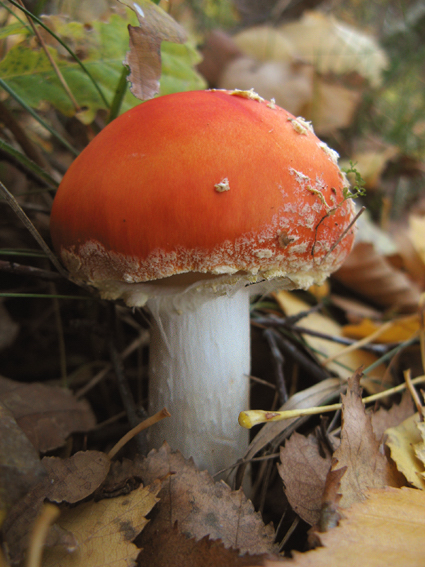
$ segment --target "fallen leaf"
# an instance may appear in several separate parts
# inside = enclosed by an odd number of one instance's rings
[[[34,446],[41,452],[46,452],[62,446],[71,433],[89,431],[95,424],[95,418],[87,402],[83,400],[77,401],[71,392],[62,388],[49,386],[39,383],[27,384],[0,377],[0,400],[12,413],[17,422]]]
[[[398,469],[413,486],[420,489],[425,490],[424,463],[418,456],[415,451],[415,446],[419,445],[424,441],[418,426],[420,416],[416,413],[402,422],[398,426],[387,429],[386,434],[386,444],[389,448],[391,453],[391,457]]]
[[[383,343],[390,343],[406,341],[413,337],[414,334],[418,332],[420,328],[419,323],[419,318],[416,314],[409,317],[397,318],[391,321],[391,325],[386,324],[386,329],[372,342]],[[343,335],[355,339],[361,339],[367,337],[376,332],[383,327],[383,324],[378,324],[368,318],[364,318],[359,324],[345,325],[342,329]]]
[[[185,30],[170,16],[161,8],[149,0],[120,0],[120,2],[135,12],[139,23],[139,27],[129,25],[128,29],[130,37],[130,50],[127,54],[124,63],[129,66],[131,72],[128,78],[130,85],[130,90],[134,96],[142,100],[153,98],[159,92],[161,71],[161,45],[162,41],[178,43],[184,43],[187,39]]]
[[[109,462],[105,454],[96,451],[79,452],[67,459],[60,459],[52,457],[45,457],[41,463],[46,474],[45,478],[28,491],[24,497],[12,508],[3,526],[3,537],[7,545],[9,554],[13,563],[19,563],[28,545],[30,532],[34,522],[40,511],[45,500],[60,502],[75,503],[92,495],[96,489],[106,476],[109,466]],[[57,535],[50,533],[55,530],[55,525],[49,532],[47,544],[54,544]]]
[[[380,451],[380,442],[376,439],[372,426],[370,417],[366,414],[364,405],[361,399],[360,374],[356,373],[353,377],[349,379],[347,393],[341,396],[342,402],[342,414],[341,443],[334,453],[335,462],[331,470],[346,466],[347,470],[342,478],[340,491],[342,495],[340,506],[346,508],[365,498],[364,494],[368,488],[380,488],[386,486],[398,486],[397,479],[391,466],[387,459]]]
[[[277,468],[283,481],[285,494],[293,510],[305,521],[311,525],[316,524],[319,520],[325,481],[331,465],[331,455],[322,456],[317,438],[313,434],[306,437],[296,432],[286,441],[284,448],[280,448],[280,463]]]
[[[37,483],[46,476],[46,472],[40,461],[38,453],[22,430],[17,424],[10,411],[0,402],[0,527],[10,508]]]
[[[385,308],[395,309],[402,312],[416,311],[420,295],[419,290],[411,280],[402,272],[393,267],[387,259],[375,250],[373,244],[365,242],[358,242],[341,268],[333,274],[334,278],[343,283],[346,287],[367,298],[377,304]]]
[[[76,452],[71,458],[66,459],[62,459],[55,457],[45,457],[42,462],[48,472],[49,480],[49,489],[46,496],[51,502],[62,503],[60,502],[74,503],[78,502],[93,494],[105,479],[110,467],[110,461],[106,454],[96,451]]]
[[[368,80],[373,87],[379,86],[382,81],[383,70],[389,65],[387,55],[374,38],[353,27],[346,24],[330,15],[317,11],[306,11],[299,20],[282,25],[279,30],[294,46],[298,54],[305,60],[313,64],[319,73],[347,74],[355,72]]]
[[[156,533],[155,537],[146,542],[144,547],[138,558],[137,563],[139,567],[233,567],[259,567],[263,565],[266,558],[265,554],[256,556],[247,554],[240,556],[238,550],[226,548],[221,541],[213,541],[206,536],[199,540],[189,538],[180,531],[177,523],[171,528],[167,528]]]
[[[72,553],[59,547],[45,550],[43,557],[43,567],[103,567],[108,564],[117,567],[128,567],[129,563],[134,562],[140,550],[132,542],[140,533],[148,522],[146,516],[158,501],[157,495],[161,487],[161,483],[157,481],[149,486],[141,487],[127,495],[112,499],[85,503],[62,513],[57,523],[62,528],[74,534],[78,545],[77,549]]]
[[[283,565],[294,565],[298,567],[325,567],[334,566],[357,567],[361,564],[370,567],[422,567],[424,563],[425,549],[425,539],[423,535],[425,528],[425,493],[411,488],[388,488],[368,491],[365,500],[344,511],[344,515],[338,527],[322,534],[317,534],[322,546],[305,553],[293,552],[294,559],[290,561],[266,561],[266,567],[279,567]]]
[[[199,471],[195,466],[192,459],[187,460],[178,452],[172,452],[166,442],[158,451],[154,450],[150,452],[147,458],[136,462],[139,473],[144,483],[148,484],[159,478],[163,478],[163,488],[159,494],[160,502],[156,508],[154,517],[138,542],[142,548],[159,532],[173,526],[177,520],[180,530],[188,536],[199,540],[208,535],[211,539],[220,539],[227,548],[239,549],[241,553],[261,554],[274,552],[274,529],[270,526],[265,526],[260,515],[254,511],[254,507],[241,490],[233,491],[222,481],[216,483],[207,471]]]
[[[381,407],[376,411],[369,414],[371,419],[372,426],[375,436],[381,443],[385,433],[389,428],[397,426],[414,413],[414,405],[410,393],[406,390],[402,396],[401,400],[399,404],[394,404],[388,409]]]
[[[342,516],[340,510],[340,502],[342,495],[340,492],[341,485],[341,481],[348,467],[346,466],[334,470],[330,470],[327,476],[323,492],[319,522],[318,520],[317,527],[318,531],[325,532],[335,527],[338,523]],[[336,460],[333,458],[332,463],[334,464]]]
[[[377,357],[370,353],[361,350],[357,350],[339,357],[337,361],[331,362],[325,367],[336,373],[340,377],[345,379],[351,376],[355,370],[361,366],[367,367],[377,360]],[[337,337],[342,335],[342,328],[335,320],[314,311],[299,321],[298,325],[318,332]],[[308,346],[312,348],[319,361],[324,361],[326,358],[340,354],[346,347],[333,341],[313,336],[306,334],[302,335]],[[309,305],[300,299],[294,294],[287,291],[280,291],[276,294],[276,298],[281,308],[287,316],[293,316],[310,309]],[[385,367],[381,365],[368,374],[368,378],[375,378],[380,379],[384,373]]]

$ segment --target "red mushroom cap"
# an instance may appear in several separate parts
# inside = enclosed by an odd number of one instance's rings
[[[251,92],[197,91],[169,95],[150,100],[130,110],[112,122],[93,140],[73,163],[64,177],[55,198],[51,218],[51,234],[55,248],[74,278],[102,288],[104,281],[144,282],[184,273],[232,274],[240,272],[261,278],[289,277],[301,285],[323,280],[330,272],[338,268],[352,247],[353,229],[345,232],[353,217],[352,200],[343,197],[345,180],[336,163],[337,155],[316,137],[307,123]]]

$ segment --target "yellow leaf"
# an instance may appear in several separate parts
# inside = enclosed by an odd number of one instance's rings
[[[295,551],[293,560],[282,563],[274,561],[266,562],[266,567],[278,567],[292,565],[299,567],[326,567],[333,566],[356,567],[363,565],[370,567],[420,567],[424,565],[425,549],[425,493],[411,488],[394,489],[387,488],[367,492],[367,499],[344,510],[344,517],[340,522],[339,526],[325,533],[317,534],[323,546],[302,554]]]
[[[143,529],[148,522],[145,517],[151,510],[158,500],[156,496],[161,487],[161,483],[157,481],[151,485],[137,489],[129,494],[112,499],[108,499],[97,502],[87,502],[69,510],[62,515],[57,522],[61,528],[72,532],[78,543],[77,550],[70,552],[59,546],[46,550],[43,557],[43,567],[104,567],[110,565],[114,567],[125,567],[134,562],[140,550],[132,541]]]
[[[341,356],[336,360],[326,365],[327,368],[335,373],[342,378],[346,379],[352,375],[355,370],[361,366],[367,367],[377,360],[373,354],[358,350]],[[336,322],[330,318],[318,313],[314,312],[305,317],[299,322],[299,326],[306,327],[311,330],[320,332],[331,336],[342,337],[342,327]],[[323,361],[327,358],[337,355],[343,351],[346,347],[338,343],[304,334],[303,338],[314,351],[319,360]],[[299,299],[296,295],[286,291],[280,291],[275,295],[280,306],[287,316],[292,316],[304,311],[309,310],[310,306],[306,303]],[[380,379],[383,375],[385,370],[383,366],[379,366],[367,376],[370,378],[375,378]]]
[[[424,470],[424,462],[419,459],[415,451],[415,446],[419,445],[424,441],[418,428],[419,416],[417,413],[410,417],[396,427],[390,428],[386,431],[387,438],[386,444],[390,449],[391,453],[391,457],[399,470],[414,487],[425,490],[425,480],[423,476]]]
[[[423,263],[425,264],[425,216],[421,216],[411,215],[409,219],[409,236],[412,242],[414,247],[419,255]]]
[[[396,319],[390,323],[392,323],[390,327],[385,330],[377,337],[375,342],[382,343],[387,343],[400,342],[408,340],[416,333],[419,331],[419,320],[417,315],[409,317],[405,317],[401,319]],[[367,318],[362,320],[360,324],[345,325],[342,329],[343,335],[354,339],[361,339],[371,335],[384,326],[382,324],[378,324]]]

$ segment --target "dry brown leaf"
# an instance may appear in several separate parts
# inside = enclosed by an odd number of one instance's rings
[[[415,446],[422,444],[423,440],[420,428],[418,428],[419,419],[419,415],[416,413],[395,427],[390,428],[386,430],[386,444],[390,450],[392,459],[395,463],[398,469],[413,486],[420,489],[425,490],[424,466],[424,462],[420,459],[415,451]]]
[[[370,567],[423,567],[425,554],[425,492],[407,488],[396,489],[386,488],[368,492],[365,500],[354,505],[349,509],[344,511],[344,517],[337,528],[318,535],[323,546],[303,554],[294,551],[294,559],[288,562],[266,561],[266,567],[279,567],[283,565],[294,565],[298,567],[328,567],[333,566],[356,567],[360,564]]]
[[[405,391],[399,404],[395,404],[389,409],[382,407],[375,412],[369,414],[371,419],[372,426],[375,436],[379,442],[381,442],[387,429],[397,426],[414,413],[414,407],[410,392]]]
[[[341,396],[342,402],[341,444],[334,453],[335,462],[331,470],[339,469],[346,466],[347,470],[342,478],[340,490],[342,497],[339,505],[344,509],[365,498],[364,494],[367,489],[388,486],[398,486],[397,478],[388,460],[380,451],[380,444],[373,431],[370,417],[366,414],[364,405],[361,399],[360,376],[357,372],[353,377],[348,380],[348,389],[346,394]]]
[[[157,481],[149,486],[141,487],[127,495],[98,502],[90,502],[81,504],[67,511],[63,512],[57,523],[62,528],[72,533],[77,541],[77,549],[71,553],[67,550],[58,546],[46,550],[43,557],[43,567],[104,567],[109,564],[118,567],[126,567],[137,558],[139,550],[132,542],[140,533],[148,522],[146,516],[158,501],[157,495],[161,487],[161,483]]]
[[[96,451],[87,451],[85,452],[78,452],[68,459],[62,459],[55,457],[46,457],[42,461],[48,473],[50,483],[48,492],[46,496],[50,501],[58,503],[64,502],[71,503],[76,503],[94,493],[105,479],[109,470],[110,465],[110,461],[106,454]]]
[[[39,383],[27,384],[0,377],[0,400],[12,413],[16,421],[34,446],[41,452],[53,450],[63,445],[70,434],[74,432],[84,432],[95,426],[95,418],[87,402],[83,400],[77,401],[70,391],[57,387],[48,386]]]
[[[141,537],[140,546],[144,547],[151,538],[156,537],[157,533],[173,526],[176,520],[182,533],[199,540],[208,535],[211,539],[221,539],[225,547],[237,549],[242,553],[262,554],[274,552],[274,532],[271,526],[265,526],[259,514],[255,512],[252,503],[245,496],[241,490],[233,492],[225,482],[215,482],[207,471],[199,471],[195,466],[192,459],[186,461],[180,452],[172,452],[166,443],[157,451],[151,451],[147,458],[138,462],[139,474],[146,485],[158,478],[165,479],[159,496],[161,500],[156,508],[154,517]]]
[[[46,499],[56,502],[63,502],[74,503],[91,496],[96,489],[106,476],[109,465],[106,455],[97,451],[79,452],[67,459],[47,458],[42,459],[42,465],[46,465],[44,470],[48,472],[45,478],[30,490],[12,509],[5,522],[3,529],[3,536],[8,547],[9,553],[13,562],[19,562],[28,545],[28,537],[33,524],[41,509],[43,503]],[[50,533],[48,537],[48,544],[55,541],[55,535]]]
[[[10,411],[0,402],[0,527],[10,507],[14,504],[37,483],[46,476],[46,472],[40,461],[38,453],[22,430],[17,424]]]
[[[362,295],[377,304],[385,308],[397,309],[402,312],[408,312],[417,309],[420,293],[415,284],[402,272],[393,267],[385,257],[376,252],[372,243],[359,242],[355,247],[343,265],[333,276],[347,287]]]
[[[222,542],[210,540],[207,536],[199,540],[186,537],[178,528],[177,522],[174,527],[165,529],[160,531],[146,543],[138,558],[137,563],[139,567],[245,567],[259,567],[263,565],[267,555],[247,555],[240,556],[237,550],[225,548]]]
[[[376,361],[377,357],[370,353],[358,350],[339,357],[337,361],[331,362],[325,367],[336,373],[340,377],[345,379],[351,376],[354,371],[361,366],[367,367]],[[319,313],[313,312],[302,319],[299,323],[300,326],[332,336],[342,336],[342,328],[337,322],[330,318]],[[322,361],[329,357],[337,355],[346,348],[342,345],[332,341],[304,334],[303,337],[306,342],[314,351],[318,359]],[[292,316],[304,311],[308,311],[310,306],[299,298],[294,294],[287,291],[281,291],[276,294],[276,298],[280,306],[287,316]],[[375,377],[378,379],[384,374],[385,367],[382,364],[367,375],[371,379]]]
[[[284,447],[280,448],[280,463],[277,468],[283,481],[285,494],[293,510],[305,521],[311,525],[316,524],[319,520],[325,481],[331,465],[331,455],[322,456],[317,438],[311,434],[307,437],[295,432],[286,442]]]
[[[120,0],[120,2],[135,12],[139,22],[139,27],[129,25],[130,45],[130,50],[127,54],[124,63],[129,66],[131,72],[127,79],[131,83],[130,90],[134,96],[142,100],[153,98],[159,91],[159,81],[161,74],[161,41],[167,41],[177,43],[184,43],[187,39],[185,30],[170,16],[161,8],[149,0]]]
[[[323,492],[320,516],[317,526],[318,531],[325,532],[336,526],[341,518],[340,507],[340,502],[342,495],[340,492],[341,485],[341,481],[347,469],[347,465],[343,467],[335,470],[330,470],[327,476]],[[311,546],[317,546],[317,541],[314,532],[310,532],[309,540],[315,542]],[[336,459],[332,459],[332,464],[335,464]]]

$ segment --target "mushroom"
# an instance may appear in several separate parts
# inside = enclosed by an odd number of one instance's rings
[[[54,246],[74,281],[97,287],[103,299],[122,300],[130,307],[147,306],[152,315],[149,397],[151,413],[166,405],[173,416],[152,428],[150,442],[155,448],[165,440],[212,474],[231,465],[244,454],[248,443],[247,431],[237,426],[238,413],[249,405],[250,340],[249,297],[277,287],[286,289],[305,288],[322,281],[340,266],[353,245],[353,205],[347,194],[345,178],[337,166],[337,155],[315,136],[309,124],[250,91],[221,91],[213,90],[172,94],[147,101],[121,115],[96,136],[69,168],[55,197],[51,218],[51,233]]]

